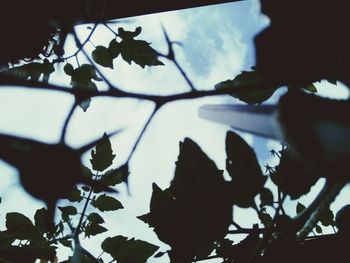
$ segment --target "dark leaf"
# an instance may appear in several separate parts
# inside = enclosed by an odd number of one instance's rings
[[[82,164],[83,175],[90,179],[93,178],[95,177],[93,176],[95,176],[89,168],[83,165]]]
[[[72,76],[73,74],[74,69],[72,65],[73,64],[67,63],[64,67],[64,71],[67,75]]]
[[[316,225],[315,228],[316,233],[321,234],[323,233],[321,232],[323,232],[321,227],[318,225]]]
[[[0,247],[6,247],[12,244],[16,239],[16,237],[12,234],[7,231],[0,231]]]
[[[82,186],[81,189],[86,192],[89,192],[91,188],[88,186]]]
[[[158,52],[153,49],[148,42],[141,40],[136,40],[133,38],[141,33],[141,27],[138,27],[134,32],[128,31],[123,30],[125,29],[119,28],[118,32],[122,40],[119,45],[121,55],[124,60],[130,64],[133,61],[139,65],[143,68],[147,65],[148,66],[165,65],[160,61],[158,59]]]
[[[162,251],[158,252],[155,256],[154,254],[154,258],[159,258],[165,255],[166,254],[168,253],[166,252],[160,252]]]
[[[289,195],[293,200],[298,198],[304,194],[309,193],[311,186],[315,184],[319,178],[319,174],[316,173],[309,170],[303,162],[295,157],[291,151],[289,147],[281,151],[281,156],[279,165],[276,167],[275,172],[271,176],[272,181],[278,186],[281,191]]]
[[[322,225],[326,227],[329,226],[333,226],[335,225],[334,216],[333,212],[329,209],[331,208],[328,208],[321,212],[321,214],[320,221]]]
[[[236,205],[246,208],[255,206],[254,197],[261,191],[266,180],[266,177],[262,173],[254,151],[240,136],[230,131],[226,134],[226,152],[227,156],[226,163],[226,168],[229,174],[232,179],[231,184],[235,202]]]
[[[159,247],[144,241],[132,239],[128,239],[122,236],[116,236],[114,237],[110,237],[104,240],[101,246],[104,252],[108,253],[118,262],[146,263],[147,259],[151,257],[159,248]]]
[[[118,28],[118,36],[124,40],[132,39],[139,35],[141,33],[142,29],[140,26],[136,28],[135,31],[125,31],[122,27]]]
[[[88,90],[95,91],[97,90],[97,86],[96,85],[92,80],[100,81],[103,80],[99,78],[96,74],[95,68],[92,65],[88,64],[84,64],[79,67],[75,69],[74,70],[71,76],[71,84],[73,88],[73,89]],[[90,104],[91,99],[88,97],[83,96],[79,94],[75,95],[76,100],[81,108],[85,111],[86,111]]]
[[[259,212],[258,215],[260,220],[264,225],[266,227],[270,227],[270,226],[272,222],[272,218],[268,213],[264,212]]]
[[[60,243],[64,246],[69,248],[73,250],[73,245],[71,240],[67,239],[60,239],[59,242]]]
[[[46,76],[44,80],[44,82],[48,82],[49,75],[55,71],[53,64],[51,63],[46,59],[44,59],[43,63],[35,62],[33,62],[19,66],[10,68],[10,69],[1,72],[1,74],[12,75],[18,77],[35,81],[39,80],[41,76]]]
[[[263,188],[260,193],[261,206],[262,205],[272,205],[273,203],[273,195],[271,191],[272,190],[266,189],[268,188]]]
[[[257,234],[250,234],[244,239],[239,243],[235,245],[232,245],[233,242],[231,240],[225,239],[224,240],[219,242],[219,245],[216,251],[219,256],[225,259],[227,259],[228,260],[223,262],[249,262],[249,259],[253,253],[254,253],[257,246],[261,240]]]
[[[153,227],[159,239],[173,247],[169,253],[171,260],[182,260],[186,262],[193,260],[198,255],[203,255],[203,253],[210,253],[210,249],[214,241],[224,237],[232,220],[232,202],[227,182],[223,178],[222,171],[218,169],[215,164],[201,149],[197,144],[190,139],[186,138],[180,145],[180,154],[176,163],[175,176],[171,183],[170,188],[163,191],[154,183],[150,207],[150,214],[139,218],[149,223]]]
[[[311,83],[311,84],[303,86],[304,89],[310,92],[315,93],[317,92],[317,89],[315,85]]]
[[[25,239],[32,239],[38,231],[35,228],[35,227],[29,218],[24,215],[16,212],[6,213],[6,226],[8,233],[13,235],[16,239],[24,240]]]
[[[80,191],[77,187],[78,186],[74,186],[72,191],[70,193],[67,198],[70,202],[78,202],[82,201],[83,198]]]
[[[93,149],[91,152],[91,157],[90,161],[94,170],[99,171],[103,171],[107,168],[113,163],[113,159],[115,158],[115,155],[112,150],[110,141],[106,133],[104,133],[102,138],[97,144],[94,151]]]
[[[306,208],[304,205],[299,202],[298,201],[296,208],[296,213],[299,214],[303,212]]]
[[[138,219],[149,225],[149,227],[154,227],[154,225],[152,223],[151,218],[151,214],[149,213],[139,216],[137,216]]]
[[[265,101],[271,97],[276,90],[277,90],[278,86],[273,86],[269,87],[263,84],[263,79],[261,75],[258,71],[242,71],[242,73],[237,76],[232,80],[223,81],[215,85],[215,89],[224,89],[222,88],[232,89],[231,95],[236,98],[248,104],[259,104]],[[244,86],[255,86],[254,85],[258,88],[254,91],[244,92],[235,92],[235,89],[240,89]],[[248,87],[246,88],[252,88]]]
[[[97,223],[92,222],[90,221],[84,230],[85,237],[95,236],[96,235],[107,231],[109,230]]]
[[[116,199],[112,197],[104,195],[100,195],[102,196],[97,197],[97,199],[92,201],[91,204],[98,209],[103,212],[106,211],[112,211],[120,209],[124,208],[123,207],[123,205]]]
[[[101,183],[104,185],[110,186],[114,186],[123,182],[124,182],[129,173],[128,168],[127,166],[122,166],[116,169],[112,169],[105,172],[101,177]]]
[[[48,213],[47,209],[43,208],[37,210],[34,216],[35,226],[38,230],[39,228],[39,232],[43,234],[43,233],[47,232]]]
[[[76,215],[77,213],[77,208],[73,206],[68,206],[64,207],[59,207],[57,208],[61,211],[62,215],[62,219],[67,222],[68,220],[69,222],[69,216]]]
[[[118,40],[115,39],[111,40],[108,47],[108,51],[113,59],[118,57],[120,53],[120,44],[116,41]]]
[[[112,69],[113,69],[113,59],[112,55],[106,47],[102,46],[97,46],[93,52],[92,53],[92,57],[95,62],[100,65],[104,67],[108,67]]]
[[[101,224],[105,222],[103,218],[98,214],[94,212],[92,213],[90,213],[87,218],[88,218],[89,221],[94,224]]]

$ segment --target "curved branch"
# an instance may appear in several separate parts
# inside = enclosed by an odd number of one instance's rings
[[[211,96],[238,94],[242,94],[250,92],[260,91],[269,86],[263,83],[256,84],[242,84],[238,85],[234,88],[231,87],[214,90],[201,90],[186,92],[170,95],[152,95],[128,92],[118,89],[113,86],[109,90],[105,91],[74,89],[64,86],[49,84],[37,81],[33,81],[11,76],[0,75],[0,88],[12,87],[43,90],[60,92],[83,96],[87,98],[98,97],[125,98],[139,99],[144,100],[152,101],[159,105],[174,101],[201,98]]]
[[[71,108],[65,120],[62,130],[61,135],[60,142],[64,144],[67,131],[67,128],[70,121],[76,108],[78,105],[75,101]]]

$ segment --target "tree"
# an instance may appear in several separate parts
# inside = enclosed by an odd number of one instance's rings
[[[23,214],[15,212],[6,214],[6,229],[0,232],[0,260],[7,262],[34,262],[37,258],[44,262],[57,262],[56,251],[59,246],[70,247],[74,253],[64,262],[104,262],[102,258],[94,256],[79,243],[82,236],[89,238],[105,232],[103,212],[122,209],[124,205],[116,198],[114,186],[123,183],[128,184],[129,163],[152,119],[163,106],[173,101],[228,94],[249,104],[261,104],[282,86],[287,84],[292,98],[286,104],[286,135],[292,134],[291,145],[283,146],[279,152],[272,152],[280,161],[276,167],[266,166],[266,171],[278,189],[276,194],[266,187],[267,176],[263,175],[254,151],[238,134],[228,131],[225,139],[226,168],[230,181],[224,180],[223,173],[194,140],[187,138],[180,142],[174,177],[166,190],[154,184],[149,213],[137,217],[153,228],[160,240],[171,246],[171,251],[158,251],[159,247],[144,241],[118,235],[106,238],[101,245],[101,250],[118,262],[144,262],[153,255],[158,258],[168,253],[171,262],[189,262],[218,257],[227,262],[327,261],[332,254],[345,255],[343,245],[349,239],[342,212],[337,220],[340,231],[337,235],[306,238],[310,231],[322,232],[321,226],[335,226],[336,222],[329,205],[349,179],[343,175],[347,156],[331,160],[327,159],[327,151],[320,149],[317,141],[302,140],[303,134],[296,131],[298,123],[306,113],[298,111],[295,106],[303,96],[300,90],[315,92],[314,82],[325,78],[332,82],[339,80],[347,84],[348,47],[343,20],[346,14],[345,4],[333,5],[329,24],[322,23],[324,15],[329,15],[329,6],[311,1],[303,5],[290,1],[262,1],[262,10],[271,20],[271,25],[256,37],[257,65],[250,71],[244,71],[232,79],[217,84],[216,89],[207,91],[198,89],[178,62],[173,46],[179,44],[170,38],[167,31],[163,29],[168,49],[164,54],[157,51],[147,41],[139,39],[142,34],[141,26],[129,31],[120,26],[116,31],[107,19],[114,14],[101,15],[96,1],[78,1],[69,5],[70,16],[65,14],[65,4],[55,9],[40,2],[28,3],[20,10],[12,2],[7,10],[18,10],[20,19],[32,22],[32,28],[38,28],[37,34],[16,26],[8,27],[2,22],[1,31],[9,34],[0,57],[0,63],[4,65],[0,78],[2,86],[21,86],[33,89],[44,89],[71,94],[76,100],[64,122],[59,143],[50,144],[1,133],[0,158],[19,169],[22,187],[35,197],[46,202],[47,207],[36,211],[33,222]],[[149,101],[154,104],[154,109],[132,147],[126,162],[117,168],[111,168],[116,155],[107,134],[79,149],[72,149],[66,142],[66,135],[73,113],[78,108],[87,112],[93,97],[106,96],[116,99],[125,97]],[[114,69],[113,62],[116,58],[145,67],[162,66],[164,60],[171,60],[192,91],[173,95],[151,95],[128,92],[117,87],[106,78],[102,68]],[[326,186],[309,208],[300,203],[296,206],[297,217],[292,218],[284,212],[283,203],[288,194],[294,200],[307,193],[320,177],[326,177]],[[253,208],[264,227],[254,226],[248,230],[232,220],[232,207]],[[116,35],[107,45],[97,45],[89,55],[85,49],[100,24]],[[305,95],[312,108],[311,112],[318,118],[323,111],[319,110],[321,104],[346,110],[348,103],[326,102],[311,95]],[[70,79],[70,88],[50,83],[50,76],[56,73],[58,65],[62,65],[65,73]],[[93,22],[85,41],[79,39],[73,26],[80,21]],[[76,44],[76,53],[65,55],[64,43],[68,34],[72,34]],[[53,221],[58,199],[66,199],[72,204],[57,207],[60,214],[59,222]],[[232,243],[227,234],[248,234],[239,244]],[[81,155],[90,148],[90,168],[81,164]],[[69,60],[83,54],[87,63],[69,64]],[[341,37],[340,46],[331,38],[321,39],[320,34]],[[319,6],[316,18],[310,22],[308,16]],[[22,49],[23,38],[30,39],[27,49]],[[107,90],[99,90],[97,82],[105,82]],[[290,24],[293,12],[299,14],[298,20]],[[33,10],[34,20],[24,11]],[[147,10],[147,2],[136,13]],[[88,206],[94,207],[96,211],[88,213]],[[56,187],[42,188],[51,183]],[[237,230],[228,230],[232,224]],[[306,127],[310,118],[303,122]],[[6,13],[1,18],[9,19]]]

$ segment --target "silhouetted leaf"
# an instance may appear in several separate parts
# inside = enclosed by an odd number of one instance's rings
[[[39,231],[39,232],[43,234],[43,233],[47,232],[48,213],[47,209],[43,208],[37,210],[34,216],[35,226]]]
[[[74,186],[72,191],[70,193],[67,198],[70,202],[80,202],[83,198],[80,191],[77,187],[78,186]]]
[[[73,74],[74,69],[72,65],[73,64],[67,63],[64,67],[64,69],[63,67],[65,73],[70,76],[74,75]]]
[[[107,48],[103,46],[97,46],[93,52],[92,53],[92,57],[95,62],[100,65],[104,67],[108,67],[112,69],[113,69],[113,58],[111,54]]]
[[[123,236],[117,236],[113,237],[108,237],[103,241],[101,246],[104,252],[108,253],[118,262],[146,263],[147,259],[151,257],[159,248],[159,247],[144,241],[132,239],[128,239]]]
[[[20,213],[15,212],[11,212],[6,214],[6,226],[8,233],[13,235],[17,239],[23,240],[25,239],[29,239],[33,238],[33,237],[36,232],[36,230],[33,224],[29,218],[24,215]]]
[[[155,227],[152,223],[151,218],[151,214],[149,213],[139,216],[137,216],[138,219],[149,225],[149,227]]]
[[[39,80],[42,75],[43,77],[43,82],[48,82],[50,74],[54,72],[55,70],[53,64],[51,63],[46,59],[44,59],[42,63],[37,62],[33,62],[22,65],[21,66],[13,67],[7,70],[1,72],[1,74],[12,75],[18,77],[35,81]]]
[[[168,253],[166,252],[160,252],[162,251],[158,252],[155,256],[154,254],[154,258],[159,258],[165,255],[166,254]]]
[[[273,195],[270,189],[266,188],[263,188],[260,193],[261,206],[262,205],[272,205],[273,203]]]
[[[322,234],[322,232],[323,232],[321,227],[318,225],[315,226],[315,230],[318,234]]]
[[[312,83],[311,84],[303,86],[304,89],[310,92],[315,93],[317,92],[317,90],[316,86]]]
[[[158,52],[153,49],[147,41],[141,40],[136,40],[133,38],[140,34],[141,30],[141,27],[138,27],[134,32],[128,31],[123,30],[125,29],[119,28],[118,32],[122,40],[119,44],[120,52],[123,59],[131,65],[132,60],[143,68],[147,65],[148,66],[165,65],[160,61],[158,59]]]
[[[62,219],[65,221],[69,221],[69,216],[76,215],[77,213],[77,208],[73,206],[67,206],[65,207],[59,207],[57,208],[61,211],[62,215]]]
[[[314,172],[310,171],[302,161],[297,159],[291,152],[292,151],[288,148],[281,151],[281,156],[279,165],[276,167],[275,172],[271,176],[272,181],[278,186],[281,191],[289,195],[293,199],[299,198],[300,196],[309,192],[311,186],[315,184],[319,178],[319,174]]]
[[[93,221],[90,221],[87,225],[84,230],[85,237],[88,237],[97,235],[104,232],[108,231],[109,230],[99,224]]]
[[[3,248],[8,246],[12,244],[16,239],[16,237],[7,231],[0,231],[0,247],[2,247]]]
[[[103,212],[106,211],[112,211],[120,209],[124,208],[123,207],[123,205],[116,199],[112,197],[104,195],[100,195],[102,196],[97,197],[97,199],[92,201],[91,204],[98,209]]]
[[[254,198],[261,190],[266,181],[266,177],[262,173],[254,151],[240,136],[230,130],[226,136],[226,152],[227,156],[226,163],[226,168],[229,174],[232,179],[231,183],[235,204],[245,208],[255,206]]]
[[[335,225],[334,216],[333,212],[329,209],[331,208],[328,208],[323,211],[322,211],[320,219],[321,224],[326,227],[329,226],[333,226]]]
[[[233,80],[229,80],[223,81],[215,85],[215,89],[219,89],[226,88],[232,89],[231,95],[236,98],[240,100],[249,104],[259,104],[265,101],[271,97],[278,87],[278,86],[265,87],[267,85],[263,83],[263,79],[261,75],[258,71],[242,71],[242,73],[236,76]],[[255,91],[240,92],[235,93],[235,89],[239,88],[239,89],[243,86],[253,86],[257,86]]]
[[[60,243],[64,246],[69,248],[73,250],[73,245],[71,240],[67,239],[60,239],[59,242]]]
[[[118,36],[123,39],[127,40],[132,39],[139,35],[142,31],[142,29],[140,26],[136,28],[135,31],[125,31],[122,27],[118,28]]]
[[[105,222],[103,218],[98,214],[94,212],[92,213],[90,213],[87,218],[88,218],[89,221],[95,224],[101,224]]]
[[[266,227],[270,227],[270,226],[272,222],[272,218],[268,213],[264,212],[260,212],[259,211],[258,216],[260,220],[264,225]]]
[[[92,80],[98,81],[102,81],[102,79],[97,76],[96,73],[95,69],[92,65],[88,64],[84,64],[79,67],[73,70],[71,77],[71,84],[73,88],[73,89],[88,90],[96,91],[97,90],[97,86],[96,85]],[[80,107],[85,111],[86,111],[89,106],[91,101],[89,97],[85,97],[79,94],[76,94],[75,97],[77,102],[78,102]]]
[[[254,253],[257,246],[261,240],[257,234],[250,234],[244,239],[239,243],[235,245],[233,245],[233,241],[229,240],[230,239],[225,239],[218,242],[218,246],[216,249],[216,253],[225,260],[223,261],[226,262],[249,262],[249,259],[253,253]]]
[[[114,39],[110,41],[108,48],[108,50],[110,54],[113,59],[118,57],[120,53],[120,44],[116,41],[118,40]]]
[[[130,172],[126,171],[127,167],[123,166],[116,169],[112,169],[107,171],[102,175],[100,180],[103,185],[114,186],[123,182],[124,182],[124,178],[128,176],[126,175]]]
[[[298,201],[296,208],[296,213],[299,214],[303,212],[306,208],[304,205],[299,202]]]
[[[97,144],[94,151],[94,148],[91,152],[91,157],[90,161],[94,170],[100,171],[102,172],[112,164],[115,157],[115,155],[112,150],[110,141],[106,133],[104,133],[102,138]]]
[[[210,252],[213,242],[224,237],[232,220],[232,202],[227,182],[223,178],[222,171],[218,170],[215,164],[201,149],[197,144],[190,139],[186,138],[184,142],[180,142],[180,154],[176,163],[175,176],[171,183],[170,188],[163,191],[155,184],[153,184],[153,191],[150,206],[150,213],[139,218],[149,223],[151,227],[153,227],[159,239],[170,245],[172,249],[169,253],[171,260],[182,260],[186,262],[194,259],[197,255]]]

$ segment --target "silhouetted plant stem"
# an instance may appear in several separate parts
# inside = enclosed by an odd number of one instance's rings
[[[89,42],[93,34],[97,28],[98,27],[98,23],[95,23],[89,34],[86,38],[80,45],[77,49],[73,54],[66,57],[53,60],[53,63],[63,62],[64,61],[77,56],[88,42]]]
[[[258,234],[263,233],[267,230],[264,228],[242,228],[240,229],[234,230],[230,230],[226,233],[231,234]]]
[[[164,35],[165,38],[167,43],[168,49],[168,54],[166,55],[159,54],[159,55],[168,59],[173,62],[176,67],[189,86],[192,92],[193,91],[197,90],[194,86],[192,82],[189,78],[186,73],[180,65],[176,59],[175,53],[173,47],[174,42],[170,40],[170,39],[164,27],[162,27]]]
[[[60,143],[65,143],[65,141],[68,125],[72,117],[75,110],[78,105],[75,101],[71,108],[65,120],[62,130],[61,134]]]
[[[227,88],[208,90],[199,90],[188,92],[179,93],[171,95],[152,95],[137,93],[123,91],[113,86],[108,91],[102,91],[83,89],[73,89],[69,87],[51,84],[47,84],[42,82],[27,80],[22,78],[10,76],[0,76],[0,87],[8,88],[11,87],[15,88],[32,89],[61,92],[76,95],[84,96],[84,98],[102,97],[121,98],[128,98],[152,101],[158,104],[164,104],[175,101],[201,98],[211,96],[227,95],[232,94],[233,90],[231,87]],[[253,84],[255,85],[247,84],[243,84],[235,87],[234,92],[236,94],[242,94],[257,91],[261,91],[263,83],[261,85]]]
[[[243,229],[239,224],[234,221],[231,222],[233,226],[235,226],[238,230]]]
[[[274,227],[275,224],[279,214],[281,207],[281,205],[279,205],[276,210],[275,214],[269,227],[267,228],[265,228],[265,230],[263,233],[263,238],[258,244],[255,250],[252,254],[248,260],[249,263],[251,263],[255,262],[255,259],[261,254],[262,250],[265,246],[272,235]],[[284,195],[281,201],[281,203],[282,205],[286,197],[286,195]]]
[[[108,79],[100,70],[95,64],[93,60],[91,58],[87,53],[84,48],[80,48],[82,49],[80,50],[86,58],[91,65],[94,65],[94,67],[96,71],[105,82],[110,90],[113,86],[114,89],[119,89],[113,85],[112,84]],[[75,29],[73,32],[74,39],[76,43],[77,47],[81,47],[82,44],[79,39],[77,35]]]
[[[89,191],[88,196],[86,200],[82,211],[80,216],[79,221],[74,234],[75,237],[78,237],[81,231],[82,230],[80,230],[86,213],[87,209],[88,206],[90,201],[91,201],[91,197],[93,192],[93,188],[91,187]],[[97,177],[98,175],[98,171],[95,176]]]
[[[127,159],[126,163],[130,163],[129,162],[137,148],[145,132],[151,121],[155,115],[160,108],[162,106],[157,104],[154,109],[153,111],[147,120],[142,129],[134,144],[132,149]]]

